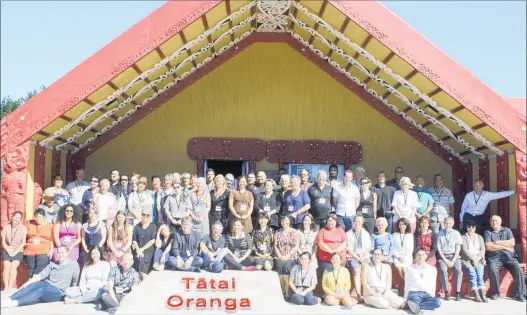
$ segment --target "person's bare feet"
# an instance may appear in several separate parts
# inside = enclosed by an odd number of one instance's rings
[[[66,305],[67,304],[75,304],[77,303],[76,299],[73,299],[66,297],[64,301]]]

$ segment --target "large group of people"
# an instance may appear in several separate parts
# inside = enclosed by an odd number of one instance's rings
[[[92,175],[86,183],[84,169],[76,169],[76,180],[65,186],[61,175],[54,176],[53,186],[44,191],[42,204],[34,211],[33,218],[23,225],[24,214],[16,211],[2,233],[3,287],[8,297],[2,301],[1,307],[13,307],[62,300],[66,303],[96,303],[98,308],[113,313],[127,294],[152,272],[163,270],[220,272],[227,270],[278,272],[284,298],[295,304],[313,305],[322,303],[350,308],[360,302],[373,307],[407,309],[414,313],[438,308],[442,304],[436,293],[436,276],[439,271],[444,300],[460,300],[463,272],[467,273],[476,303],[499,298],[499,269],[504,266],[514,277],[514,299],[525,302],[521,271],[514,247],[515,241],[510,228],[502,226],[500,216],[491,216],[488,229],[484,230],[483,215],[490,201],[512,195],[514,191],[494,193],[483,190],[483,181],[476,181],[474,190],[465,196],[459,220],[459,230],[455,230],[453,193],[444,186],[441,174],[433,176],[434,185],[426,189],[424,176],[417,176],[415,186],[398,166],[393,179],[387,180],[385,172],[378,172],[375,185],[366,175],[366,170],[360,166],[354,172],[346,170],[340,182],[337,166],[331,165],[328,172],[319,170],[313,183],[309,182],[309,171],[303,168],[299,175],[289,175],[282,169],[278,180],[267,179],[266,172],[250,173],[235,180],[232,174],[221,175],[208,168],[205,178],[187,173],[166,174],[163,181],[156,175],[152,176],[150,190],[147,177],[134,174],[129,176],[112,169],[108,180]],[[13,293],[19,265],[25,260],[29,281]],[[392,272],[399,275],[405,296],[398,296],[392,289]],[[490,287],[487,294],[483,276],[486,267],[489,275]],[[454,286],[449,288],[449,272],[454,272]]]

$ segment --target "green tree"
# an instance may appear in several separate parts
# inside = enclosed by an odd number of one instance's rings
[[[1,115],[0,119],[2,119],[21,105],[28,101],[32,97],[37,94],[45,88],[44,86],[41,86],[39,91],[35,90],[28,92],[26,96],[18,98],[19,99],[12,99],[11,96],[2,97],[1,102],[0,115]]]

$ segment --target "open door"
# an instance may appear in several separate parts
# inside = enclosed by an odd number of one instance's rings
[[[250,170],[250,162],[248,161],[244,161],[242,164],[242,174],[243,176],[247,176]]]

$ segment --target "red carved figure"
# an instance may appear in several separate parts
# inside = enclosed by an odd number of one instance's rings
[[[2,228],[10,220],[13,212],[17,211],[25,212],[25,203],[27,166],[29,146],[29,142],[25,142],[25,143],[8,151],[3,157],[2,193],[0,219]]]

